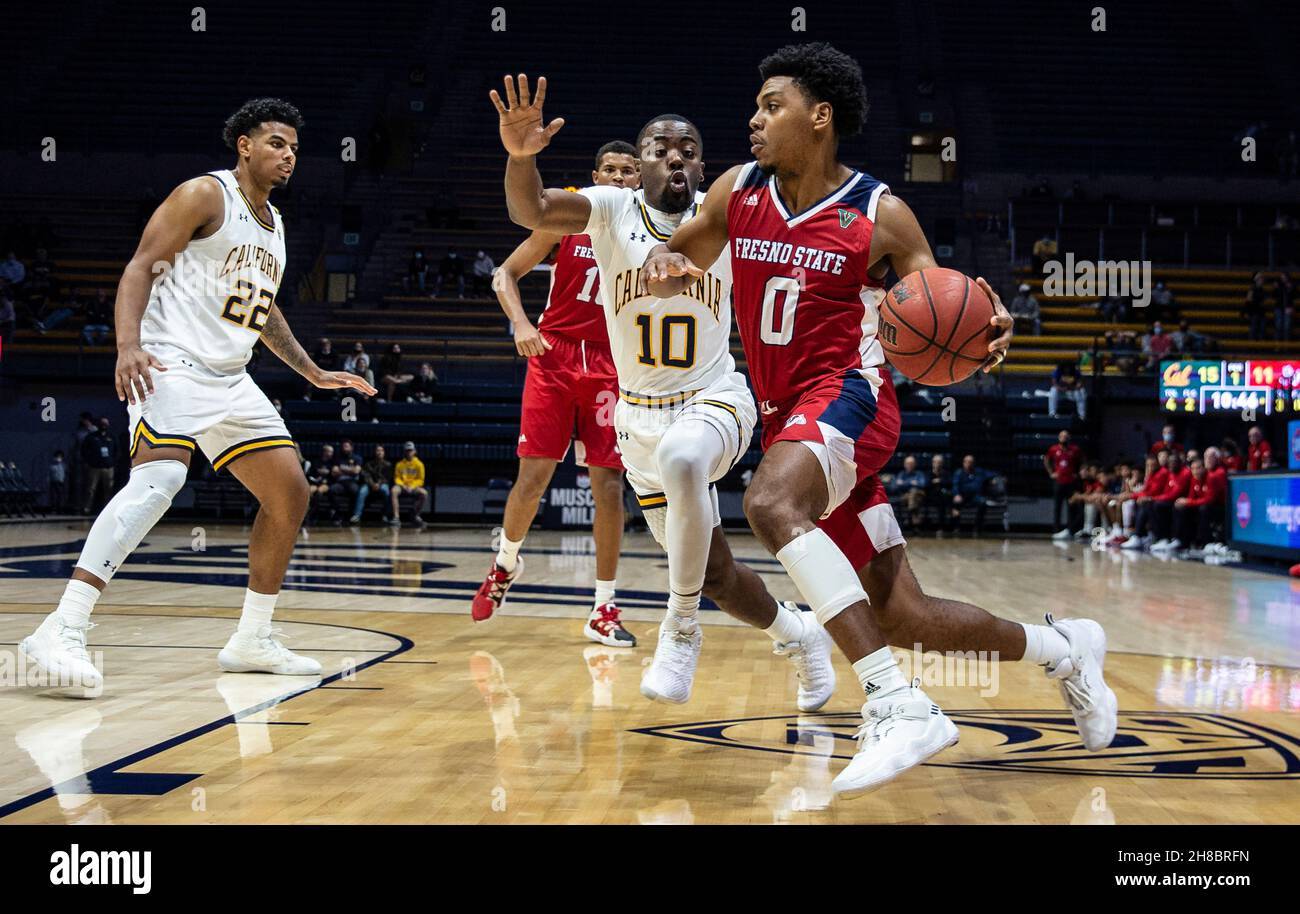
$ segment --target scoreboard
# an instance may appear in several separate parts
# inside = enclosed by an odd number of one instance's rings
[[[1241,360],[1231,361],[1187,360],[1161,361],[1159,392],[1162,412],[1171,413],[1196,413],[1200,414],[1255,409],[1266,415],[1278,414],[1300,416],[1300,360]]]

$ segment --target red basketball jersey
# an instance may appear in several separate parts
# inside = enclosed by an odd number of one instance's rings
[[[599,299],[599,274],[589,236],[583,234],[562,237],[554,261],[548,303],[539,321],[539,329],[580,340],[608,342],[608,336],[603,308]]]
[[[742,168],[728,202],[728,224],[733,275],[733,309],[744,347],[750,375],[763,415],[782,414],[805,391],[848,370],[858,370],[877,389],[885,357],[877,336],[879,305],[885,293],[883,282],[869,277],[869,251],[879,195],[889,192],[886,185],[856,170],[838,189],[802,213],[790,214],[778,194],[775,177],[765,176],[754,162]]]

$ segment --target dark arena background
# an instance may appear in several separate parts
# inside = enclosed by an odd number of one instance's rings
[[[858,3],[645,5],[443,2],[140,3],[27,4],[6,13],[0,176],[0,823],[231,824],[1295,824],[1300,816],[1300,336],[1293,286],[1300,282],[1300,6],[1243,0],[1225,3],[908,0]],[[547,188],[589,187],[596,150],[667,111],[688,117],[702,135],[703,185],[748,160],[760,61],[782,45],[828,41],[860,64],[871,108],[862,133],[841,140],[838,159],[877,178],[910,206],[939,266],[985,279],[1015,320],[1004,362],[951,387],[921,386],[892,369],[903,423],[896,451],[880,474],[921,589],[1036,629],[1044,617],[1094,619],[1106,630],[1106,678],[1118,697],[1118,732],[1109,747],[1087,752],[1056,682],[1031,661],[894,644],[899,662],[955,724],[961,740],[864,799],[837,797],[831,781],[855,754],[863,695],[854,667],[835,650],[836,692],[818,711],[799,711],[792,662],[705,596],[699,617],[705,638],[689,703],[649,702],[641,692],[668,599],[668,564],[628,483],[614,611],[636,646],[586,638],[598,571],[593,525],[608,480],[565,456],[541,495],[522,556],[529,568],[487,625],[473,623],[470,607],[501,544],[505,502],[520,481],[521,405],[528,368],[491,278],[528,234],[507,213],[504,151],[490,94],[509,73],[546,77],[545,117],[566,120],[536,163]],[[314,387],[260,342],[246,368],[295,441],[311,495],[276,608],[277,639],[321,664],[317,676],[238,675],[216,661],[241,614],[259,502],[201,446],[167,509],[102,592],[85,648],[104,676],[91,701],[68,697],[19,646],[60,602],[94,520],[131,478],[132,452],[150,449],[116,392],[118,285],[152,214],[182,181],[236,165],[221,128],[247,99],[284,98],[303,114],[293,178],[269,195],[282,220],[285,256],[275,303],[303,349],[327,371],[351,370],[363,350],[377,395]],[[747,522],[745,497],[763,455],[759,433],[716,488],[730,547],[778,599],[812,607]],[[422,475],[394,502],[391,465],[365,494],[340,457],[348,441],[358,462],[418,455]],[[536,325],[553,283],[549,259],[518,280],[527,319]],[[1106,877],[1152,871],[1106,856]],[[730,345],[741,374],[750,367],[735,326]],[[1249,864],[1214,863],[1213,876],[1250,873]]]

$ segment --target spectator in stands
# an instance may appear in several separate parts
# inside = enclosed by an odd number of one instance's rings
[[[358,419],[367,419],[373,423],[377,423],[377,398],[354,389],[346,391],[345,396],[355,398]],[[369,366],[369,357],[363,354],[355,360],[353,371],[357,376],[364,378],[369,385],[374,386],[374,373]]]
[[[1051,235],[1044,235],[1044,237],[1035,242],[1032,249],[1033,270],[1035,275],[1042,276],[1046,275],[1046,263],[1057,260],[1058,244]]]
[[[1150,305],[1153,320],[1169,322],[1176,322],[1179,318],[1179,310],[1174,294],[1167,288],[1163,282],[1157,282],[1152,294]]]
[[[919,527],[926,497],[927,481],[926,475],[918,469],[916,457],[908,454],[904,459],[902,471],[890,481],[889,494],[901,499],[906,517],[913,528]]]
[[[1119,295],[1109,295],[1104,297],[1097,303],[1098,313],[1107,323],[1123,323],[1129,320],[1131,312],[1131,302],[1129,298]]]
[[[1151,325],[1150,332],[1142,338],[1142,353],[1145,358],[1145,367],[1148,371],[1157,369],[1160,361],[1168,356],[1173,346],[1173,341],[1170,335],[1164,332],[1163,325],[1157,320]]]
[[[1281,342],[1290,340],[1292,324],[1294,313],[1294,289],[1289,273],[1283,272],[1278,274],[1274,292],[1275,305],[1274,310],[1275,340]]]
[[[388,521],[391,484],[393,477],[393,466],[386,458],[385,448],[381,445],[376,445],[371,459],[365,462],[362,468],[361,483],[357,493],[350,523],[354,525],[360,522],[367,500],[371,494],[379,495],[384,520]]]
[[[1061,509],[1063,505],[1068,505],[1069,499],[1079,487],[1079,472],[1083,456],[1081,449],[1071,441],[1071,433],[1063,428],[1058,434],[1058,442],[1049,447],[1043,458],[1044,466],[1049,477],[1053,482],[1053,527],[1057,528],[1054,539],[1066,539],[1072,534],[1072,526],[1068,514],[1065,527],[1061,525]]]
[[[1037,299],[1032,295],[1028,284],[1023,283],[1019,285],[1017,294],[1012,300],[1009,307],[1009,312],[1018,324],[1023,323],[1033,327],[1033,335],[1041,335],[1041,310]]]
[[[322,502],[329,506],[330,488],[332,484],[334,465],[334,447],[325,443],[321,448],[320,459],[313,464],[310,460],[304,463],[304,470],[309,486],[309,508],[307,514],[307,523],[316,523]]]
[[[1060,362],[1052,374],[1052,384],[1048,396],[1049,413],[1054,417],[1059,415],[1058,408],[1061,397],[1075,402],[1077,414],[1080,420],[1086,419],[1087,399],[1079,369],[1075,361]]]
[[[359,340],[354,342],[353,351],[343,359],[342,371],[352,373],[356,373],[356,364],[358,359],[362,357],[366,357],[368,362],[368,355],[365,350],[364,343]]]
[[[457,289],[457,297],[463,300],[465,289],[465,275],[464,264],[455,250],[449,250],[440,261],[433,292],[435,298],[441,296],[444,282],[455,282]]]
[[[112,332],[113,312],[113,303],[109,300],[107,291],[101,288],[97,291],[95,296],[87,301],[84,311],[84,325],[82,331],[82,342],[88,346],[95,346],[103,343]]]
[[[412,374],[402,372],[400,343],[393,341],[388,351],[380,357],[378,374],[379,382],[385,392],[385,401],[392,401],[396,399],[395,395],[398,387],[412,381],[414,377]]]
[[[68,465],[62,450],[56,450],[53,456],[48,469],[49,485],[49,507],[51,511],[57,512],[63,509],[67,499]]]
[[[353,442],[349,439],[345,439],[340,442],[339,452],[332,468],[329,495],[332,522],[336,525],[341,525],[345,510],[354,503],[359,492],[362,470],[362,463],[355,453]]]
[[[81,447],[81,464],[83,472],[82,515],[89,515],[96,506],[96,500],[100,495],[106,500],[113,495],[115,470],[117,459],[117,444],[110,431],[110,420],[106,417],[100,417],[95,430],[84,438]]]
[[[1177,441],[1177,435],[1175,427],[1170,423],[1163,426],[1160,439],[1149,446],[1148,454],[1155,455],[1164,450],[1168,450],[1181,455],[1185,450],[1183,445]]]
[[[1226,499],[1226,474],[1218,463],[1218,449],[1207,448],[1204,461],[1194,460],[1190,463],[1192,478],[1187,496],[1179,497],[1174,503],[1175,521],[1175,549],[1185,545],[1191,548],[1202,548],[1212,540],[1212,527],[1223,522]]]
[[[339,355],[332,349],[332,341],[328,338],[322,337],[312,355],[314,361],[325,371],[331,372],[341,370]],[[310,383],[306,383],[303,399],[310,401],[317,394],[322,394],[328,398],[336,398],[341,395],[339,389],[319,389]]]
[[[1257,425],[1248,429],[1248,442],[1245,463],[1245,470],[1249,472],[1271,469],[1274,465],[1271,446]]]
[[[1221,443],[1223,469],[1227,472],[1238,472],[1244,467],[1244,460],[1241,454],[1241,450],[1236,440],[1227,436]]]
[[[20,295],[27,276],[27,270],[22,261],[18,259],[14,251],[10,250],[3,261],[0,261],[0,280],[11,290],[15,297]]]
[[[421,293],[426,292],[429,265],[424,255],[423,249],[415,249],[408,263],[408,271],[405,286],[408,291],[414,287]]]
[[[403,446],[403,458],[398,461],[394,471],[394,483],[391,490],[391,514],[388,522],[391,526],[400,527],[400,496],[406,494],[414,496],[416,500],[413,519],[418,529],[423,530],[427,525],[421,515],[429,504],[429,492],[425,485],[425,466],[417,455],[414,443],[408,440]]]
[[[1172,342],[1171,352],[1181,357],[1185,357],[1200,352],[1202,347],[1201,336],[1191,330],[1189,323],[1186,319],[1180,321],[1178,330],[1170,334]]]
[[[987,509],[987,500],[985,496],[985,488],[992,474],[976,465],[975,456],[968,454],[963,457],[961,468],[954,472],[952,482],[951,524],[954,532],[960,532],[960,523],[963,509],[973,505],[975,509],[975,518],[974,533],[977,537],[981,533]]]
[[[932,458],[930,471],[927,478],[925,506],[927,512],[933,510],[937,526],[941,531],[944,524],[944,513],[951,505],[951,491],[949,487],[951,480],[951,476],[947,470],[945,458],[941,455],[935,454]]]
[[[488,296],[491,292],[492,275],[496,268],[492,258],[484,251],[480,249],[476,252],[476,256],[471,267],[473,284],[472,289],[472,294],[477,297]]]
[[[431,403],[436,396],[438,379],[430,363],[422,361],[418,375],[403,388],[403,392],[408,402]]]
[[[1138,365],[1139,346],[1137,338],[1131,331],[1118,331],[1112,330],[1106,332],[1105,337],[1106,352],[1105,357],[1105,363],[1114,365],[1122,371],[1130,375],[1136,372]]]
[[[1175,502],[1188,494],[1192,480],[1192,471],[1186,464],[1181,454],[1170,453],[1167,480],[1162,492],[1152,494],[1153,526],[1155,541],[1151,546],[1152,552],[1163,552],[1180,548],[1181,544],[1174,535],[1174,522],[1173,511]]]
[[[1257,272],[1253,278],[1252,284],[1245,294],[1245,303],[1240,313],[1249,321],[1249,340],[1264,340],[1264,331],[1266,310],[1265,303],[1267,297],[1264,285],[1264,276],[1262,272]]]

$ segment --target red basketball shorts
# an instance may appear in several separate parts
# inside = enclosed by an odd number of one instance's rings
[[[618,397],[617,375],[608,343],[579,340],[543,331],[543,335],[552,348],[542,355],[529,359],[522,404],[517,456],[564,460],[571,442],[576,441],[575,459],[578,465],[624,469],[618,452],[613,413]]]

